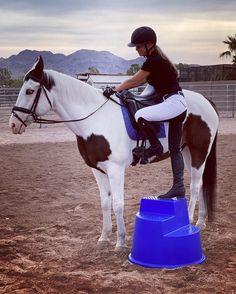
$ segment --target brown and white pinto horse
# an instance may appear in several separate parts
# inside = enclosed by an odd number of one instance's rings
[[[37,121],[39,116],[43,116],[52,109],[61,118],[77,137],[78,148],[84,160],[92,169],[100,191],[101,203],[103,214],[103,224],[102,231],[99,241],[108,241],[112,230],[111,210],[112,204],[117,223],[117,248],[125,247],[125,238],[126,232],[123,214],[124,206],[124,182],[125,168],[132,163],[132,149],[136,146],[136,142],[128,137],[120,106],[104,97],[100,90],[69,76],[50,70],[45,70],[41,56],[26,75],[15,106],[13,108],[13,113],[10,118],[9,124],[14,134],[22,134],[30,123]],[[204,226],[206,218],[212,216],[213,204],[216,182],[216,141],[219,118],[213,104],[200,94],[189,91],[184,91],[188,107],[188,114],[183,129],[183,154],[186,164],[191,176],[189,212],[190,219],[192,222],[197,199],[199,203],[199,214],[197,225]],[[160,139],[165,151],[168,152],[168,145],[167,138]],[[167,133],[168,131],[168,123],[164,123]]]

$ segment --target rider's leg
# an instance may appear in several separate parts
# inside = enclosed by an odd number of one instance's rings
[[[186,103],[185,99],[182,95],[176,94],[167,99],[161,103],[139,109],[135,114],[135,118],[137,122],[141,117],[150,122],[153,121],[157,122],[166,121],[173,119],[184,112],[186,109]]]
[[[173,185],[171,189],[165,194],[164,195],[160,195],[159,198],[165,199],[166,198],[171,198],[176,197],[181,198],[185,197],[185,189],[183,180],[184,178],[184,163],[182,154],[180,150],[180,147],[182,135],[182,123],[184,116],[185,118],[185,113],[181,114],[182,118],[179,122],[174,120],[169,122],[169,135],[168,139],[169,143],[169,149],[170,153],[172,170],[173,174]]]
[[[182,154],[180,150],[180,146],[182,137],[182,127],[183,121],[186,115],[186,109],[187,107],[185,99],[182,95],[173,95],[161,103],[150,107],[143,108],[136,112],[135,117],[137,121],[140,116],[149,121],[169,121],[169,133],[168,138],[169,144],[169,148],[171,159],[171,163],[173,174],[173,185],[169,192],[165,194],[160,196],[161,198],[184,197],[185,195],[185,190],[183,181],[184,165]]]
[[[139,128],[143,134],[149,141],[151,146],[149,148],[145,149],[142,158],[143,156],[143,164],[145,160],[148,161],[148,157],[149,158],[153,156],[160,156],[163,152],[163,147],[158,138],[156,132],[158,131],[151,125],[152,124],[143,118],[141,116],[138,120],[138,124]]]
[[[159,121],[165,121],[173,119],[182,113],[186,110],[186,105],[185,98],[181,95],[173,95],[163,102],[155,105],[143,108],[137,111],[135,115],[135,118],[140,128],[144,134],[149,140],[151,145],[148,149],[144,150],[139,147],[133,150],[133,154],[144,159],[141,163],[147,163],[149,158],[155,155],[160,156],[163,152],[163,148],[159,141],[156,137],[156,135],[149,121],[161,122]]]

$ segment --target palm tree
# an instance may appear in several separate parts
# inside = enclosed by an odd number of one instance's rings
[[[236,34],[233,36],[227,36],[227,39],[224,41],[222,42],[227,45],[228,45],[228,50],[224,52],[219,55],[220,58],[224,57],[228,58],[226,57],[231,57],[232,59],[232,61],[235,65],[236,63]]]

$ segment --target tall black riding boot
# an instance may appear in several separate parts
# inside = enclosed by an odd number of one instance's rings
[[[184,198],[185,196],[185,189],[183,180],[184,170],[184,163],[182,155],[180,151],[179,151],[171,154],[171,163],[173,174],[173,185],[171,189],[165,194],[159,196],[158,198],[162,199],[173,198],[175,197],[180,198]]]
[[[138,147],[134,148],[133,153],[135,155],[142,158],[140,164],[144,164],[148,163],[148,159],[153,156],[160,156],[163,152],[163,147],[156,135],[156,131],[152,125],[151,124],[151,123],[142,118],[138,118],[138,124],[139,128],[144,136],[149,140],[151,146],[150,147],[146,149],[143,147]]]

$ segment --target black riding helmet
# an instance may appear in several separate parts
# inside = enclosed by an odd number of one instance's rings
[[[142,26],[134,30],[131,37],[131,42],[127,45],[130,47],[134,47],[139,44],[144,44],[148,42],[152,42],[156,46],[157,38],[155,31],[151,28],[146,26]]]

